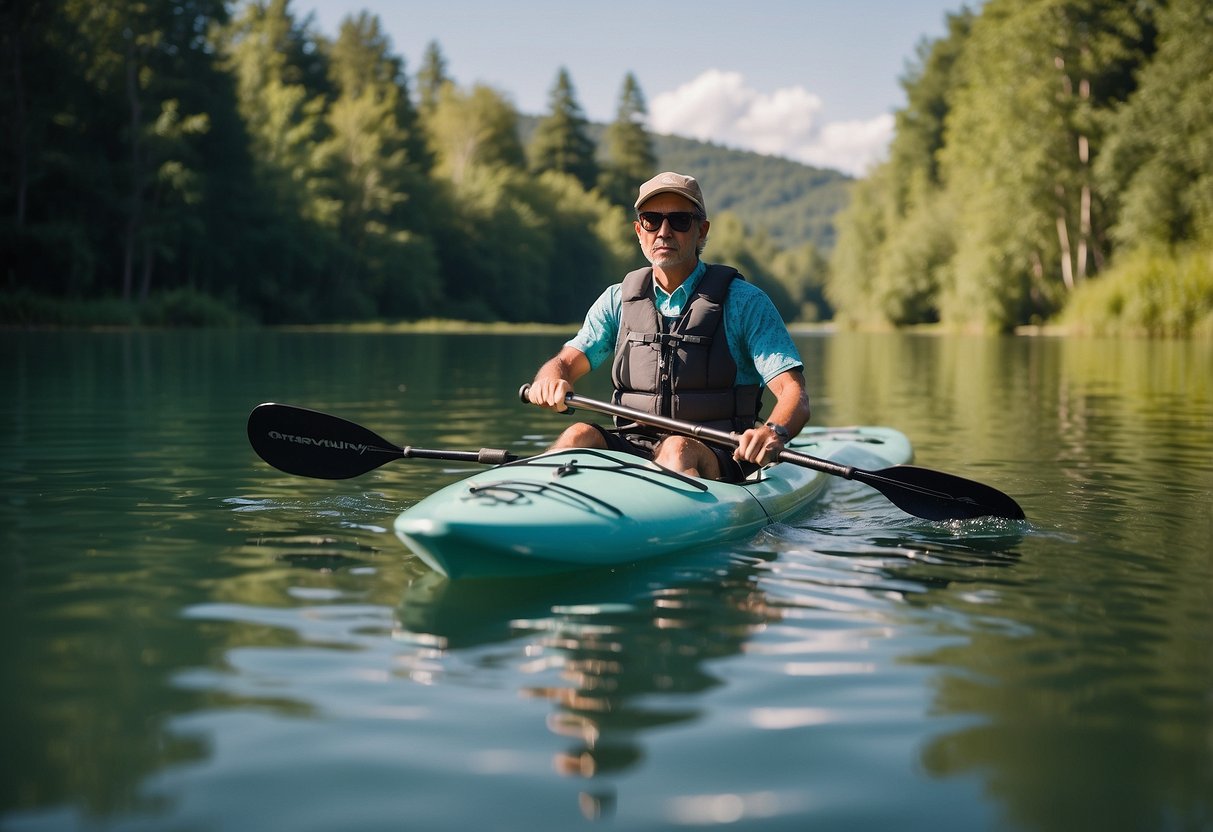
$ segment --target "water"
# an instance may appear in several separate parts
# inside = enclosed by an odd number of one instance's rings
[[[1017,497],[1030,522],[929,523],[904,515],[871,489],[840,481],[817,511],[744,543],[606,571],[537,579],[452,584],[431,572],[387,532],[395,513],[471,469],[458,463],[403,461],[341,483],[286,477],[256,460],[243,434],[248,410],[267,399],[316,407],[358,422],[403,445],[536,451],[567,422],[516,400],[517,387],[562,340],[554,335],[358,335],[278,333],[0,333],[0,565],[0,626],[7,646],[0,661],[0,828],[7,830],[509,830],[746,828],[757,829],[1213,830],[1213,345],[1206,342],[1087,341],[899,335],[803,335],[816,424],[892,423],[914,439],[919,464],[987,482]],[[581,391],[603,396],[602,379]]]

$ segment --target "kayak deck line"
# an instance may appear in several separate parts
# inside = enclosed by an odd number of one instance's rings
[[[677,551],[751,537],[770,524],[787,520],[816,501],[835,477],[785,461],[769,465],[737,484],[690,477],[629,454],[601,449],[559,449],[520,459],[472,474],[425,497],[397,517],[393,529],[400,540],[430,567],[451,578],[492,577],[556,572],[629,563]],[[812,449],[824,458],[851,465],[904,463],[913,455],[907,437],[891,428],[808,428],[788,445],[793,449]]]
[[[585,492],[558,482],[540,483],[521,480],[505,480],[482,485],[470,485],[464,499],[494,500],[507,504],[512,504],[524,499],[529,495],[543,495],[558,499],[562,496],[580,500],[589,505],[597,505],[619,517],[624,517],[624,511],[603,500]]]

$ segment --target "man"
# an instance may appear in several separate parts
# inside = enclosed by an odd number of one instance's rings
[[[644,456],[669,469],[704,478],[737,481],[775,459],[786,443],[802,429],[810,415],[801,359],[782,320],[768,296],[727,266],[704,264],[700,259],[710,226],[701,189],[695,178],[665,171],[639,187],[634,227],[642,251],[652,266],[629,273],[622,283],[609,287],[592,306],[579,333],[539,369],[527,395],[531,403],[565,411],[565,398],[577,380],[612,357],[613,400],[626,406],[732,431],[739,436],[736,450],[710,446],[692,437],[666,434],[630,422],[611,432],[591,423],[574,423],[563,432],[551,448],[613,448]],[[767,422],[757,424],[762,388],[772,392],[776,400]]]

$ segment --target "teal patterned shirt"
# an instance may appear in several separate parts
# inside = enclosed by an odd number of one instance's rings
[[[803,366],[802,360],[775,306],[762,290],[748,282],[736,280],[732,283],[724,308],[724,324],[729,351],[737,367],[736,385],[765,385],[781,373]],[[565,344],[585,353],[592,370],[614,358],[621,312],[621,283],[608,287],[591,306],[577,335]],[[678,317],[706,270],[706,265],[701,262],[683,284],[670,295],[654,283],[654,300],[659,313],[667,317]]]

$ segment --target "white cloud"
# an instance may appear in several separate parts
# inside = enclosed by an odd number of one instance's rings
[[[762,93],[747,86],[742,74],[712,69],[674,90],[657,95],[650,104],[650,128],[659,133],[680,135],[770,155],[776,155],[818,166],[838,169],[853,175],[863,175],[871,165],[883,158],[893,133],[893,115],[883,114],[866,121],[819,123],[823,103],[818,96],[799,86],[782,88],[770,93]]]

